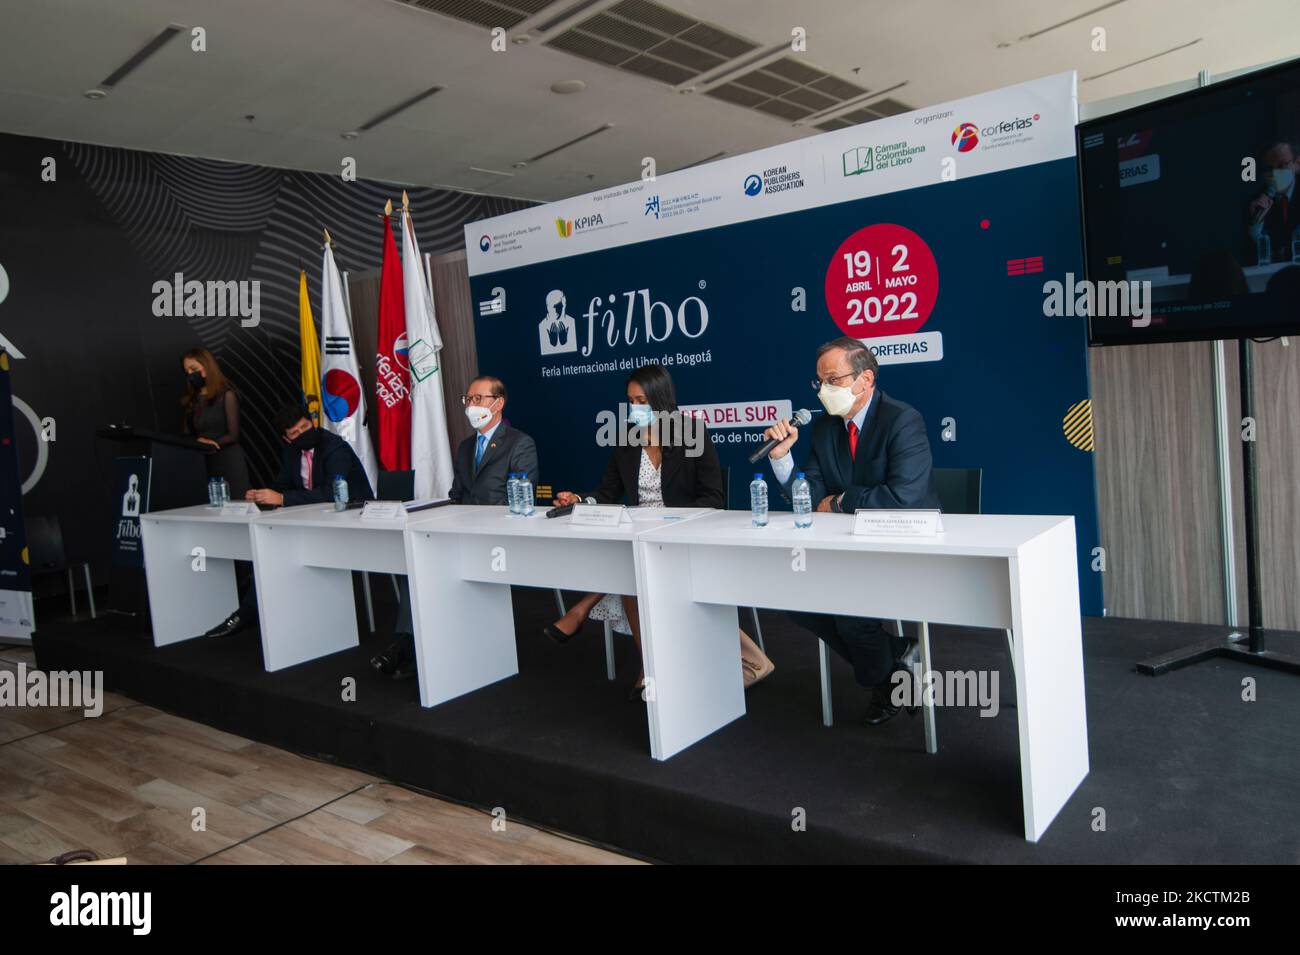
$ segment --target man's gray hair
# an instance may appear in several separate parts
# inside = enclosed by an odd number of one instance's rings
[[[870,369],[873,373],[873,377],[878,377],[879,364],[875,356],[871,351],[861,340],[847,336],[843,336],[825,343],[818,348],[816,355],[818,360],[826,353],[833,350],[844,350],[847,354],[855,377],[861,375],[865,371]]]

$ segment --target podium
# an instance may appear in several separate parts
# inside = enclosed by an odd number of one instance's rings
[[[159,432],[124,424],[112,424],[96,429],[96,437],[115,443],[116,449],[112,494],[112,534],[108,610],[115,613],[136,616],[147,613],[147,588],[144,571],[140,514],[207,503],[207,469],[204,458],[213,449],[188,436]]]

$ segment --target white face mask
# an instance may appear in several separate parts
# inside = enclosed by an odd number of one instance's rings
[[[1286,193],[1290,188],[1294,180],[1294,171],[1288,168],[1276,168],[1271,171],[1272,184],[1277,193]]]
[[[858,396],[854,394],[851,387],[834,386],[824,381],[818,392],[818,396],[826,411],[831,415],[844,417],[851,410]]]
[[[465,407],[465,413],[472,427],[477,430],[486,424],[492,417],[492,412],[488,409],[480,406],[470,405]]]

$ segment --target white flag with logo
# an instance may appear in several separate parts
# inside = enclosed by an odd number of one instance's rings
[[[342,280],[328,242],[323,255],[321,294],[321,398],[322,426],[347,441],[361,462],[373,490],[376,486],[378,467],[366,421],[366,405],[348,317],[344,304]]]
[[[416,499],[441,500],[448,496],[453,480],[453,468],[440,365],[442,343],[417,241],[408,209],[404,209],[402,267],[412,409],[411,461],[414,472],[414,494]]]

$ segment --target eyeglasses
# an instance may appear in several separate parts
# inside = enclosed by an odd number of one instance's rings
[[[487,395],[462,395],[460,399],[463,405],[479,405],[489,403],[497,399],[499,396],[489,394]]]
[[[837,383],[846,379],[855,379],[859,374],[850,372],[845,374],[828,378],[825,383],[829,383],[833,386],[838,386]],[[821,379],[815,378],[810,381],[811,386],[814,391],[819,391],[823,383]]]

